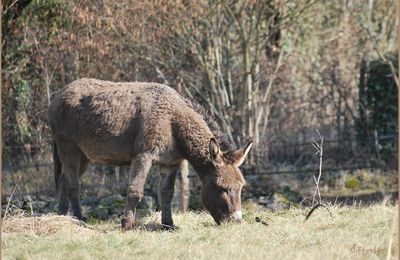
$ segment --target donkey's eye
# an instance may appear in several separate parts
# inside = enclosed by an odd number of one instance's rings
[[[229,191],[227,189],[222,187],[218,187],[220,191],[225,192]]]
[[[220,190],[226,193],[229,193],[231,191],[229,190],[231,189],[227,188],[220,187]]]

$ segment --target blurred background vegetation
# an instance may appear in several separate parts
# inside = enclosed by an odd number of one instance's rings
[[[364,169],[377,168],[387,173],[396,169],[397,99],[396,15],[396,0],[345,1],[341,0],[235,0],[228,1],[144,0],[97,1],[81,0],[4,0],[2,28],[3,34],[3,157],[5,168],[10,174],[21,166],[32,165],[38,167],[51,161],[51,140],[47,119],[47,109],[50,93],[81,77],[88,77],[116,81],[154,81],[168,84],[189,98],[197,100],[211,111],[233,144],[242,145],[250,138],[256,142],[243,170],[248,175],[269,172],[298,173],[297,179],[303,180],[309,168],[316,168],[318,160],[310,143],[315,139],[315,129],[319,130],[325,139],[324,167],[328,169]],[[362,184],[354,176],[345,184],[353,190]],[[36,178],[45,178],[39,174]]]

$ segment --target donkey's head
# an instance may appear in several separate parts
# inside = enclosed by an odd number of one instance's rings
[[[242,148],[236,151],[232,151],[225,153],[221,152],[218,144],[215,139],[211,138],[209,148],[212,165],[208,173],[204,174],[202,190],[202,200],[205,207],[210,213],[218,225],[219,223],[227,221],[235,221],[240,222],[242,217],[241,204],[241,191],[245,181],[240,171],[239,167],[243,162],[252,145],[252,141]]]

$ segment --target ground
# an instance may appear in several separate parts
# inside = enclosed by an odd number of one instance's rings
[[[381,259],[386,257],[390,245],[391,258],[395,259],[398,254],[398,244],[397,211],[397,207],[377,204],[366,207],[344,207],[330,206],[334,218],[323,208],[318,208],[306,223],[304,219],[308,209],[288,209],[272,212],[253,205],[246,206],[243,224],[225,224],[217,227],[210,216],[204,212],[196,213],[174,214],[174,219],[179,229],[175,231],[160,231],[159,226],[159,214],[155,213],[141,220],[143,224],[135,231],[122,232],[117,222],[107,222],[84,224],[70,217],[50,215],[35,218],[19,216],[7,217],[3,223],[2,253],[5,259],[181,259],[319,259]],[[269,224],[264,225],[254,220],[258,216]]]

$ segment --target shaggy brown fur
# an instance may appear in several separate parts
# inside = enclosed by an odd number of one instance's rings
[[[130,173],[133,181],[128,186],[128,201],[122,222],[123,229],[131,229],[134,224],[135,209],[143,194],[143,189],[147,174],[152,164],[159,164],[161,169],[162,223],[169,227],[173,226],[170,205],[173,194],[173,181],[181,160],[188,159],[200,177],[203,184],[202,193],[203,203],[217,222],[233,219],[241,219],[240,191],[245,182],[238,167],[243,161],[251,146],[251,143],[237,151],[229,151],[224,155],[220,148],[228,149],[231,147],[224,137],[216,123],[204,113],[199,113],[201,108],[180,96],[176,91],[165,85],[154,83],[117,83],[92,79],[81,79],[73,82],[53,95],[49,109],[49,117],[55,143],[54,157],[56,184],[59,188],[60,197],[59,210],[60,214],[67,214],[70,202],[75,216],[83,220],[79,199],[79,178],[85,170],[89,162],[93,163],[119,165],[131,165]]]

